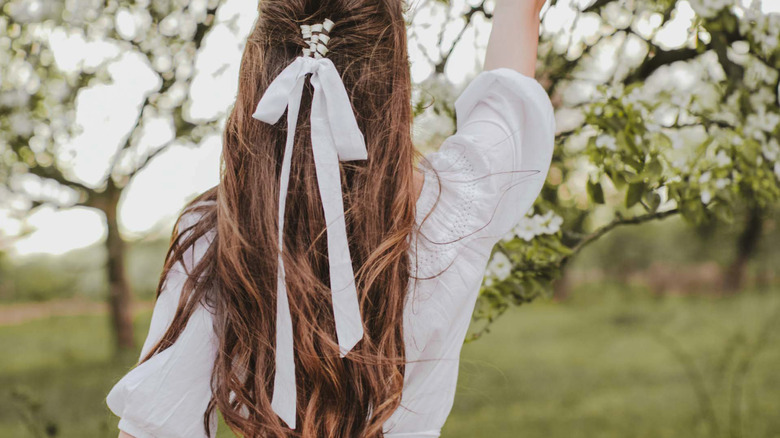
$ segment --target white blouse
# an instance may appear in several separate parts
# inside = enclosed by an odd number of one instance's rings
[[[417,228],[411,237],[412,280],[404,311],[404,329],[406,364],[401,405],[384,426],[385,436],[392,438],[438,437],[453,405],[461,350],[492,248],[527,212],[540,192],[551,162],[555,128],[553,108],[547,94],[537,81],[511,69],[501,68],[480,73],[467,87],[456,101],[457,132],[446,140],[438,151],[427,154],[419,167],[426,177],[417,204]],[[137,438],[186,438],[205,437],[202,418],[211,396],[210,377],[217,346],[210,312],[200,305],[173,345],[130,371],[113,388],[107,397],[107,405],[120,419],[119,428]],[[185,276],[181,264],[172,268],[165,286],[155,305],[148,336],[141,351],[142,358],[164,333],[173,318]],[[194,264],[203,254],[214,235],[206,234],[185,255],[185,264]],[[182,229],[198,220],[193,213],[182,218]],[[213,415],[211,437],[215,435],[217,418]]]

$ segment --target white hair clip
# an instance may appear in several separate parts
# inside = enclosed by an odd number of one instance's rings
[[[322,43],[319,43],[317,47],[317,52],[324,56],[327,55],[328,51],[328,49],[326,45]]]
[[[325,30],[325,31],[330,32],[330,30],[334,27],[335,23],[329,19],[326,19],[323,23],[322,25]]]
[[[327,45],[330,40],[330,36],[325,33],[329,32],[336,25],[331,19],[326,19],[325,22],[312,25],[301,25],[301,32],[305,41],[308,45],[308,48],[303,48],[303,57],[312,57],[319,59],[327,55],[329,51]]]

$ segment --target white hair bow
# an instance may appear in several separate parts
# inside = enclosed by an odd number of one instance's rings
[[[311,82],[314,88],[311,112],[311,140],[317,178],[327,229],[327,240],[333,309],[340,354],[343,358],[362,337],[364,333],[346,231],[339,165],[339,161],[364,160],[368,158],[365,141],[356,121],[348,95],[340,75],[331,60],[323,57],[313,58],[308,55],[315,53],[324,55],[328,52],[320,37],[327,35],[320,35],[319,42],[309,42],[314,51],[307,49],[303,56],[297,58],[274,79],[259,102],[252,117],[269,124],[277,123],[287,108],[287,136],[280,179],[278,222],[278,257],[275,371],[272,409],[291,429],[295,429],[296,417],[296,391],[293,340],[293,327],[286,288],[284,267],[281,255],[283,244],[284,213],[290,173],[292,152],[304,83],[307,75],[311,73]],[[302,29],[305,36],[311,36],[311,28],[329,30],[333,22],[327,21],[323,24]]]

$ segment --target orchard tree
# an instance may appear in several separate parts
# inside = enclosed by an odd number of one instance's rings
[[[554,157],[546,186],[533,211],[495,247],[474,318],[486,322],[482,331],[510,306],[523,304],[551,291],[551,285],[567,265],[585,247],[616,228],[679,215],[694,226],[719,221],[731,225],[737,218],[748,217],[737,245],[737,255],[727,275],[727,288],[738,289],[744,277],[745,265],[760,236],[763,218],[780,200],[780,76],[780,14],[763,12],[761,1],[719,0],[606,0],[566,2],[559,0],[550,3],[543,12],[537,77],[553,99],[559,129]],[[455,94],[445,75],[451,57],[466,34],[475,39],[473,28],[490,19],[491,2],[430,1],[420,6],[452,18],[442,23],[438,50],[420,49],[430,58],[431,76],[423,83],[417,106],[420,116],[442,121],[437,139],[452,132],[454,112],[451,105]]]
[[[0,6],[0,116],[0,181],[4,207],[24,212],[42,204],[64,208],[79,206],[97,209],[104,214],[107,233],[105,241],[110,310],[117,346],[121,349],[134,348],[131,308],[131,291],[126,269],[126,246],[119,227],[118,208],[123,191],[137,174],[156,156],[174,144],[195,143],[218,128],[217,121],[196,122],[188,119],[186,113],[196,57],[214,23],[219,0],[184,0],[55,2],[39,0],[11,0]],[[85,182],[74,172],[74,159],[89,153],[78,143],[67,149],[66,144],[78,140],[80,131],[75,124],[80,97],[91,89],[110,83],[121,72],[120,61],[134,56],[156,83],[136,98],[135,117],[117,144],[107,144],[112,156],[98,182]],[[79,65],[66,69],[62,67],[53,46],[69,38],[79,39],[85,52],[107,52],[106,56],[82,52]],[[166,126],[171,133],[165,141],[150,144],[145,135],[152,124]]]

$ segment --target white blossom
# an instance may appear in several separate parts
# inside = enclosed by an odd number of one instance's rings
[[[699,182],[701,184],[705,184],[710,181],[711,177],[711,172],[707,171],[700,175]]]
[[[683,137],[679,131],[674,130],[669,132],[667,136],[670,140],[672,144],[672,148],[675,149],[679,149],[683,147],[685,143],[685,141]]]
[[[724,178],[720,178],[714,181],[715,185],[715,186],[718,190],[722,190],[724,188],[728,185],[730,181],[728,179]]]
[[[765,111],[760,107],[758,112],[747,115],[746,122],[744,129],[745,133],[757,140],[763,140],[763,133],[772,133],[780,122],[780,115]]]
[[[512,264],[509,258],[504,253],[499,251],[494,254],[487,266],[486,271],[486,284],[489,285],[496,281],[503,281],[511,274]]]
[[[20,89],[15,89],[17,90],[13,90],[0,93],[0,105],[5,106],[12,107],[16,107],[25,105],[29,102],[30,98],[29,94]]]
[[[640,89],[637,87],[632,90],[629,94],[624,97],[624,102],[630,104],[635,105],[641,103],[642,98]]]
[[[754,2],[748,8],[744,9],[745,15],[744,19],[740,21],[740,32],[744,34],[750,35],[751,39],[755,42],[764,53],[768,55],[773,53],[777,49],[780,42],[780,14],[769,14],[763,13],[759,2]]]
[[[691,97],[687,95],[684,95],[680,93],[676,93],[672,95],[670,100],[673,105],[679,109],[687,107],[691,101]]]
[[[780,156],[780,145],[777,140],[778,139],[773,138],[767,143],[762,145],[762,152],[768,161],[777,161]]]
[[[610,135],[606,134],[600,134],[597,138],[595,143],[597,147],[601,148],[605,148],[612,151],[616,151],[617,149],[616,139]]]
[[[29,136],[33,132],[34,126],[28,114],[16,112],[11,115],[8,118],[9,123],[12,131],[19,136],[24,137]]]
[[[672,165],[682,173],[688,173],[690,170],[690,165],[685,159],[681,158],[673,161]]]
[[[731,160],[729,156],[725,153],[726,152],[722,150],[718,152],[718,153],[715,157],[715,164],[719,167],[726,167],[730,165],[731,165]]]
[[[646,128],[648,132],[654,133],[658,133],[662,131],[661,126],[658,124],[654,122],[648,122],[645,124],[645,128]]]
[[[535,237],[539,235],[549,235],[558,233],[563,222],[563,218],[557,215],[553,211],[549,211],[543,215],[535,215],[531,217],[526,216],[518,222],[512,230],[508,234],[507,238],[519,237],[526,241],[530,241]]]
[[[711,192],[707,190],[703,190],[700,195],[702,203],[706,205],[709,204],[712,198]]]
[[[734,0],[690,0],[689,2],[691,7],[696,13],[698,15],[705,18],[713,18],[722,10],[734,4]]]

